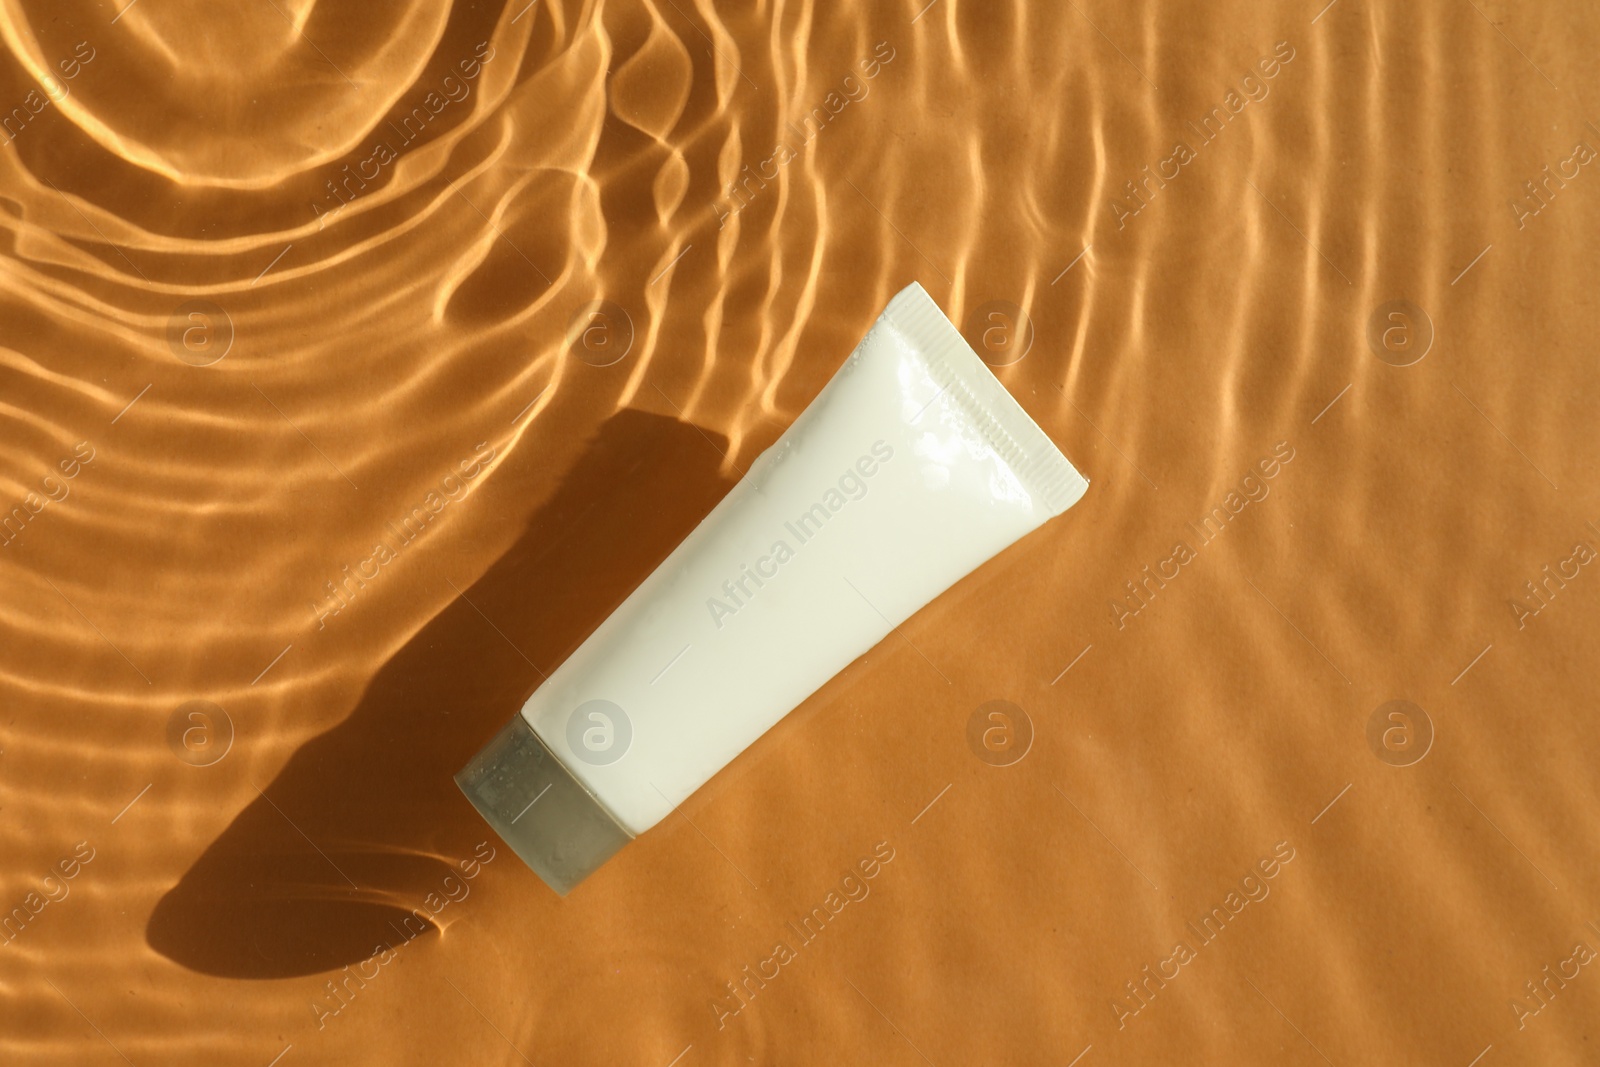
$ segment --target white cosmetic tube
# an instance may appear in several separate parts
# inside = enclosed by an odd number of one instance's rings
[[[565,894],[635,836],[653,826],[791,710],[944,590],[1082,497],[1088,483],[1011,397],[922,288],[914,283],[896,296],[848,359],[796,421],[682,543],[532,695],[520,712],[456,778],[461,789],[511,848],[557,892]]]

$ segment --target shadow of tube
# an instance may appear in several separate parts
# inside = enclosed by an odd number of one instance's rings
[[[381,947],[436,931],[413,915],[456,868],[486,838],[502,857],[515,861],[461,794],[451,778],[509,718],[538,684],[644,579],[732,486],[718,473],[719,455],[694,425],[642,412],[624,411],[607,420],[514,545],[460,598],[453,601],[378,671],[353,712],[340,724],[306,743],[158,903],[147,925],[148,944],[163,955],[202,974],[261,979],[317,974],[368,959]],[[554,893],[539,893],[529,907],[556,909],[561,905]],[[519,477],[516,464],[507,463],[500,474]]]

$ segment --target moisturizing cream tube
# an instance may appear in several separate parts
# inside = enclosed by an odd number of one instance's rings
[[[1088,484],[1011,397],[922,288],[914,283],[899,294],[812,403],[685,540],[542,685],[513,719],[456,778],[461,789],[511,848],[559,893],[565,894],[635,836],[649,829],[792,709],[940,593],[1081,497]]]

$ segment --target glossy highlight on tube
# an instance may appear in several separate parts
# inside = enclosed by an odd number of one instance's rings
[[[1088,484],[1006,391],[920,286],[903,289],[808,408],[685,540],[529,699],[521,712],[456,778],[463,790],[510,846],[559,893],[568,891],[634,837],[652,827],[772,725],[941,592],[1081,497]]]

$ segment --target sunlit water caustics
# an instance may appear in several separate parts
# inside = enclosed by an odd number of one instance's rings
[[[9,1064],[587,1063],[1299,1063],[1582,1064],[1593,1054],[1600,920],[1593,672],[1600,616],[1592,236],[1600,219],[1600,15],[1579,2],[974,3],[420,2],[0,0],[0,1059]],[[495,839],[449,778],[722,496],[828,380],[894,292],[918,280],[1094,486],[1077,507],[959,584],[834,680],[574,895],[559,901]]]

